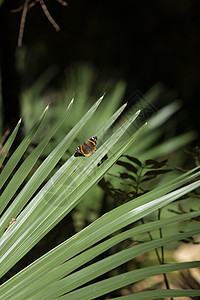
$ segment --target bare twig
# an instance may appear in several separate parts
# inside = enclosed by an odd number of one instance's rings
[[[24,5],[23,7],[23,5],[15,9],[13,9],[12,8],[11,13],[16,13],[22,10],[23,10]],[[28,9],[33,8],[31,7],[35,6],[35,4],[39,1],[37,0],[34,1],[29,4],[29,5]]]
[[[22,42],[24,31],[25,23],[28,10],[29,6],[29,0],[25,0],[25,1],[22,14],[21,20],[19,33],[18,40],[18,47],[21,47],[22,46]]]
[[[169,283],[168,280],[166,273],[163,273],[164,280],[166,288],[166,289],[170,289]],[[165,264],[164,257],[164,246],[161,246],[161,264]],[[161,209],[158,209],[158,219],[161,220]],[[160,238],[163,238],[162,228],[161,227],[159,228]],[[173,300],[172,296],[170,299]]]
[[[58,1],[61,5],[66,6],[68,5],[67,2],[66,2],[62,0],[57,0],[57,3]]]
[[[60,28],[53,18],[52,17],[49,12],[46,5],[45,6],[44,0],[39,0],[39,2],[42,8],[44,13],[49,21],[53,26],[56,30],[57,31],[61,30],[60,29]]]
[[[160,256],[157,248],[155,249],[154,250],[158,259],[158,260],[160,264],[160,265],[164,264],[164,249],[165,248],[161,247],[161,258]],[[169,289],[170,289],[167,277],[165,273],[163,273],[163,276],[166,288]],[[150,238],[150,240],[154,241],[153,240],[153,236],[152,238],[151,232],[147,231],[148,234]],[[160,211],[159,209],[158,216],[159,221],[160,219],[161,209]],[[160,229],[160,238],[164,237],[162,236],[162,232]],[[141,221],[144,225],[145,224],[144,220],[142,217]],[[173,300],[173,298],[169,298],[172,300]]]
[[[20,25],[18,40],[18,47],[21,47],[24,33],[25,23],[28,10],[34,6],[38,1],[45,15],[56,31],[59,31],[60,29],[59,25],[57,24],[49,12],[45,3],[44,0],[35,0],[31,2],[31,0],[25,0],[24,3],[24,5],[16,9],[14,9],[10,12],[14,13],[18,12],[22,10],[22,15]],[[69,5],[63,0],[57,0],[57,2],[64,6],[65,6]]]

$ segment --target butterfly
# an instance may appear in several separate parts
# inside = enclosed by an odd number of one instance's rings
[[[74,155],[76,157],[81,156],[85,156],[83,157],[91,155],[91,153],[95,152],[96,148],[95,147],[97,143],[97,136],[95,136],[91,138],[86,142],[85,142],[81,145],[79,147],[78,146]]]

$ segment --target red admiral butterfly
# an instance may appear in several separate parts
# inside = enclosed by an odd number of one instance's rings
[[[82,156],[87,156],[91,155],[91,153],[95,152],[96,148],[95,147],[97,143],[97,136],[95,136],[93,137],[86,142],[83,143],[83,144],[78,147],[77,147],[76,151],[74,155],[75,157]]]

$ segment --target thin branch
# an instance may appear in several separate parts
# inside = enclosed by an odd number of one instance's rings
[[[61,5],[66,6],[68,5],[67,2],[66,2],[62,0],[57,0],[57,3],[58,1]]]
[[[157,248],[154,249],[154,250],[156,254],[158,260],[161,265],[162,263],[162,262]],[[151,241],[153,241],[153,238],[150,231],[147,231],[147,235],[148,234]],[[143,218],[142,217],[141,221],[144,225],[145,223],[145,222]]]
[[[24,3],[24,5],[19,7],[19,8],[11,10],[12,13],[14,13],[18,12],[22,10],[22,15],[20,25],[18,40],[18,47],[21,47],[24,33],[25,23],[28,10],[34,6],[38,1],[45,15],[56,31],[59,31],[60,29],[59,25],[57,24],[49,12],[45,3],[44,0],[35,0],[31,2],[30,1],[32,0],[25,0]],[[57,2],[64,6],[65,6],[69,5],[63,0],[57,0]]]
[[[24,32],[25,22],[29,6],[29,0],[25,0],[25,1],[22,14],[21,20],[19,33],[18,40],[18,47],[21,47],[22,45],[22,41]]]
[[[11,13],[16,13],[21,11],[21,9],[22,11],[24,6],[23,5],[15,9],[13,9],[12,8]],[[33,8],[31,7],[35,6],[35,4],[39,1],[37,0],[33,1],[33,2],[29,4],[28,9]]]
[[[56,30],[57,31],[61,30],[60,29],[60,28],[53,18],[52,17],[49,12],[46,5],[45,6],[44,0],[39,0],[39,2],[42,8],[44,13],[49,21],[53,26]]]
[[[164,264],[164,248],[165,247],[161,246],[161,264]],[[161,209],[158,209],[158,220],[161,220]],[[163,238],[162,230],[161,226],[159,229],[160,237],[161,238]]]
[[[161,252],[161,259],[157,248],[155,249],[154,250],[158,259],[158,260],[160,264],[160,265],[164,264],[164,254],[163,247],[160,249],[162,249]],[[165,273],[163,273],[164,280],[166,288],[169,289],[170,289],[167,277]],[[151,234],[151,232],[147,231],[148,234],[150,238],[150,240],[153,240],[153,238]],[[160,216],[161,210],[159,210],[158,217],[159,220],[160,218]],[[144,225],[145,224],[144,220],[142,217],[141,221]],[[162,231],[160,231],[161,234],[160,238],[162,238]],[[169,298],[172,300],[173,300],[173,298]]]
[[[166,289],[170,289],[169,283],[168,280],[166,273],[163,273],[164,280],[166,288]],[[165,264],[164,257],[164,246],[161,246],[161,264]],[[161,209],[158,209],[158,219],[161,220]],[[160,237],[161,238],[163,238],[162,230],[161,226],[159,229]],[[170,299],[173,300],[172,296]]]

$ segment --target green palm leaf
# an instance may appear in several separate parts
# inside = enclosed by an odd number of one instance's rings
[[[0,151],[0,166],[2,165],[5,159],[12,144],[16,136],[18,131],[21,124],[21,118],[18,123],[8,139],[3,147]]]
[[[149,299],[147,300],[160,299],[160,298],[163,299],[169,297],[192,297],[199,296],[200,294],[200,289],[196,290],[178,290],[171,289],[167,290],[163,290],[147,291],[138,293],[134,293],[134,299],[139,300],[144,300]],[[132,300],[133,298],[133,294],[129,295],[119,297],[114,298],[117,300]]]
[[[83,299],[81,300],[93,299],[97,297],[124,286],[128,284],[136,282],[145,278],[159,274],[191,268],[200,267],[200,261],[189,262],[176,264],[169,264],[163,265],[144,268],[125,273],[91,285],[81,289],[60,297],[63,300],[73,299],[74,300]],[[49,299],[48,296],[53,297],[53,292],[49,295],[46,292],[46,295],[41,297],[39,294],[40,299]],[[200,296],[200,290],[195,294]],[[135,299],[140,299],[140,293],[138,293],[138,298]],[[135,293],[134,296],[132,294],[132,299],[135,298]],[[58,283],[62,284],[65,283],[61,281]],[[29,299],[36,299],[34,296]],[[169,292],[168,294],[170,297],[171,295]],[[66,288],[64,286],[63,290]],[[148,297],[144,299],[149,299]]]
[[[30,144],[32,140],[39,128],[47,112],[48,108],[48,106],[44,111],[39,119],[35,124],[28,134],[24,139],[10,158],[6,165],[2,171],[0,175],[0,188],[2,188],[2,187],[22,157],[26,150]],[[0,214],[6,206],[8,202],[7,200],[0,202]]]
[[[200,210],[178,216],[156,221],[117,233],[117,231],[181,197],[200,186],[200,180],[195,179],[200,175],[199,167],[188,172],[154,189],[149,192],[118,207],[104,215],[84,229],[37,260],[3,284],[0,288],[0,299],[54,299],[58,297],[73,299],[91,299],[146,277],[165,272],[198,266],[199,262],[184,263],[150,267],[129,272],[106,280],[87,287],[74,290],[82,285],[143,253],[174,242],[200,233],[199,226],[187,232],[167,236],[129,248],[107,257],[77,271],[82,266],[115,245],[137,234],[145,234],[152,230],[156,230],[169,224],[178,222],[199,216]],[[139,111],[127,118],[125,122],[105,138],[105,134],[124,110],[125,104],[119,109],[98,129],[92,133],[102,142],[94,155],[83,158],[76,158],[72,155],[62,166],[54,171],[55,166],[62,157],[74,139],[84,127],[86,123],[94,113],[102,100],[102,96],[81,119],[42,163],[15,198],[13,202],[5,211],[0,220],[1,237],[0,242],[0,261],[1,267],[0,272],[2,276],[13,266],[43,237],[82,200],[83,196],[99,181],[121,155],[132,145],[139,134],[147,138],[150,132],[146,123],[133,133],[127,131],[139,115]],[[55,125],[45,138],[20,166],[2,194],[1,199],[2,211],[12,198],[25,179],[45,148],[47,144],[65,119],[71,107],[72,102],[63,116]],[[3,185],[22,156],[41,123],[46,110],[31,131],[11,157],[0,176]],[[18,217],[3,235],[3,230],[13,216]],[[168,116],[173,112],[177,107],[169,106]],[[154,123],[153,129],[160,126],[161,118]],[[180,138],[180,142],[184,144],[191,136]],[[105,155],[109,156],[102,164],[101,161]],[[45,183],[46,178],[51,175],[50,179]],[[109,237],[114,232],[115,236]],[[69,294],[63,296],[64,292]]]
[[[88,168],[88,163],[90,160],[90,165],[89,170],[94,168],[108,150],[110,148],[103,149],[102,145],[102,151],[99,150],[96,157],[92,157],[87,160],[80,160],[77,164],[73,163],[78,160],[73,156],[63,165],[32,200],[30,203],[22,212],[15,223],[16,227],[14,225],[13,231],[9,230],[2,236],[1,251],[5,253],[6,259],[5,258],[1,265],[1,272],[4,272],[10,268],[16,261],[16,255],[13,256],[11,249],[18,248],[17,252],[19,253],[19,257],[23,255],[38,241],[60,221],[73,207],[76,203],[72,203],[74,198],[77,202],[80,198],[80,196],[88,190],[88,185],[84,189],[80,186],[81,193],[77,197],[77,185],[73,186],[73,182],[78,178],[81,184],[83,180],[79,175],[79,168],[83,168],[84,178],[87,179],[87,174],[84,168]],[[117,141],[126,129],[133,121],[137,117],[138,113],[137,113],[120,129],[114,135],[115,140]],[[117,111],[109,121],[102,128],[102,133],[108,127],[112,125],[112,124],[119,114],[124,109],[124,105],[120,110]],[[76,129],[79,130],[91,115],[91,110],[89,110],[84,119],[78,125]],[[23,245],[20,243],[22,232],[27,238],[26,242],[24,241]],[[72,201],[67,203],[64,208],[61,204],[65,202],[65,199],[71,197]],[[74,139],[74,129],[67,138]],[[102,99],[101,99],[92,108],[94,112]],[[110,141],[107,147],[113,146],[113,143]],[[25,191],[27,191],[27,187],[25,186]],[[19,202],[21,199],[19,193]],[[31,222],[33,226],[29,226]],[[18,247],[18,243],[22,246]],[[29,239],[31,238],[32,242]]]

